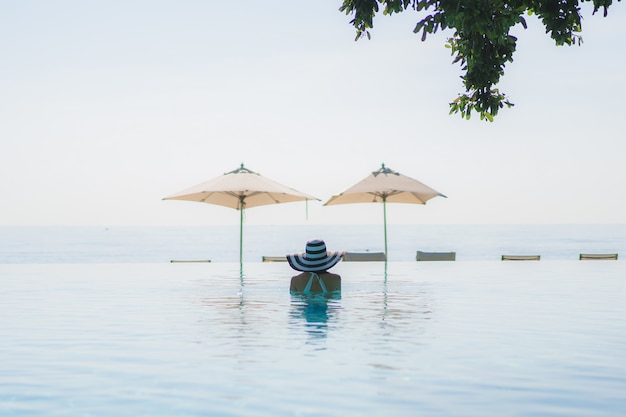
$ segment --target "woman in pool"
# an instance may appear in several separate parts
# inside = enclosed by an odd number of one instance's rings
[[[303,254],[297,254],[287,255],[287,260],[290,266],[294,269],[303,272],[291,278],[290,291],[294,292],[309,293],[327,293],[341,290],[341,278],[338,274],[329,273],[327,270],[335,265],[341,260],[342,256],[341,252],[327,252],[326,245],[323,240],[312,240],[306,243],[306,252]]]

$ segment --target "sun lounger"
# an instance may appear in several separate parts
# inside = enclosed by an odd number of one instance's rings
[[[286,262],[287,260],[286,256],[262,256],[262,262]]]
[[[540,259],[540,255],[502,255],[501,260],[504,261],[539,261]]]
[[[170,260],[171,263],[196,263],[211,262],[211,260]]]
[[[579,256],[579,260],[616,260],[618,259],[618,255],[619,254],[616,253],[612,254],[580,254]]]
[[[386,256],[384,252],[344,252],[342,256],[344,261],[386,261]]]
[[[456,257],[456,252],[429,252],[417,251],[416,256],[416,261],[455,261]]]

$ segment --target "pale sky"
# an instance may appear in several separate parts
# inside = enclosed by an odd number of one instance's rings
[[[378,203],[322,207],[322,203],[362,179],[382,163],[447,195],[422,205],[388,205],[388,223],[407,224],[510,223],[626,223],[625,70],[626,4],[615,3],[607,18],[592,14],[586,3],[582,47],[556,47],[533,17],[527,30],[517,28],[518,49],[499,87],[517,106],[502,111],[493,124],[448,114],[448,105],[462,89],[461,72],[444,46],[448,31],[422,42],[412,31],[418,16],[413,12],[376,18],[371,40],[354,41],[355,32],[347,16],[339,12],[340,0],[239,2],[138,0],[108,2],[0,0],[0,195],[0,225],[189,225],[238,224],[237,210],[195,202],[163,201],[164,197],[237,168],[243,162],[249,169],[323,200],[306,204],[290,203],[246,210],[247,224],[380,223],[383,209]]]

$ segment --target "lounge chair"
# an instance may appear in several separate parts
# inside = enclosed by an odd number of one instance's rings
[[[287,260],[286,256],[262,256],[262,262],[286,262]]]
[[[456,252],[429,252],[417,251],[416,256],[416,261],[455,261],[456,257]]]
[[[501,260],[504,261],[539,261],[540,259],[540,255],[502,255]]]
[[[384,252],[344,252],[342,256],[343,261],[386,261],[386,256]]]
[[[618,259],[618,255],[619,254],[616,253],[612,254],[580,254],[579,256],[579,260],[616,260]]]
[[[196,263],[211,262],[211,260],[170,260],[170,263]]]

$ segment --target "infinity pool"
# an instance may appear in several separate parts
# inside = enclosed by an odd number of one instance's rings
[[[382,263],[341,263],[332,269],[343,276],[342,296],[329,298],[294,296],[287,291],[291,271],[284,263],[244,265],[242,275],[237,264],[106,264],[0,265],[0,416],[480,416],[623,416],[626,403],[626,263],[620,261],[488,262]]]

